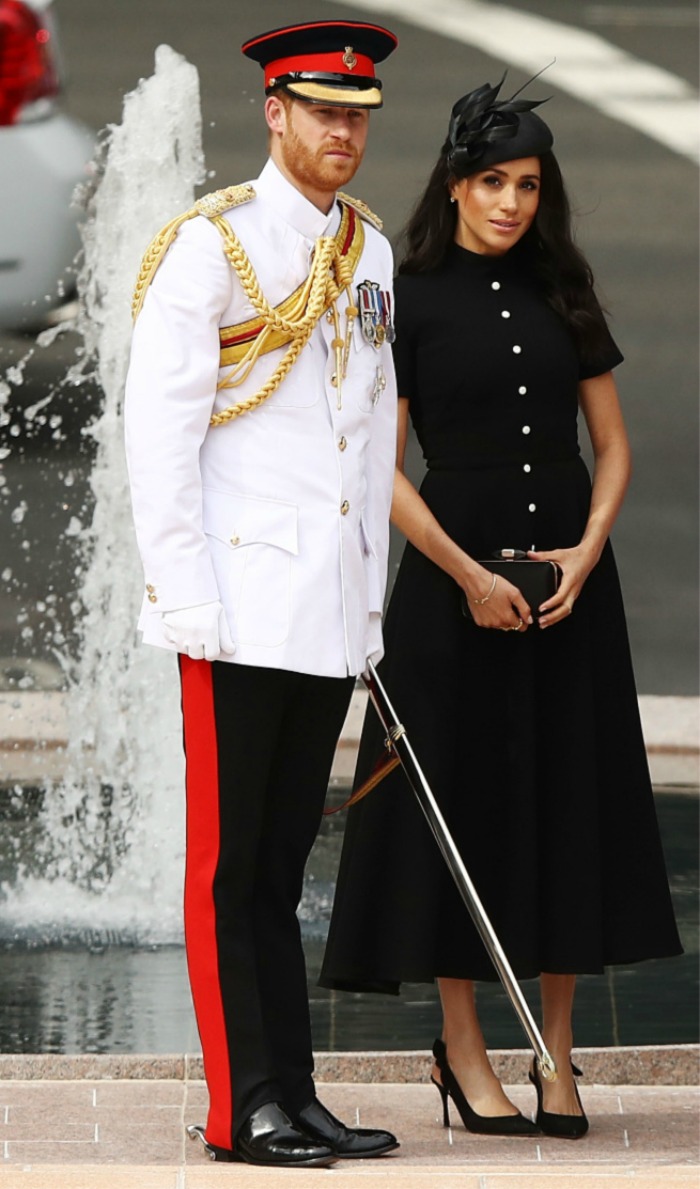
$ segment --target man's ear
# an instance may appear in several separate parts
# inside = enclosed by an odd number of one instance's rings
[[[265,117],[268,127],[272,133],[281,135],[286,129],[287,116],[286,107],[280,96],[274,94],[267,97],[264,109]]]

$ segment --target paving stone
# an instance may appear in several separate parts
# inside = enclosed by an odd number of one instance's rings
[[[591,1134],[575,1145],[545,1137],[517,1138],[476,1136],[467,1132],[453,1110],[453,1127],[444,1129],[439,1098],[431,1084],[320,1084],[319,1095],[331,1111],[352,1125],[388,1127],[400,1137],[399,1152],[374,1161],[339,1162],[332,1169],[335,1184],[362,1189],[427,1189],[434,1186],[456,1189],[570,1189],[573,1178],[586,1189],[698,1189],[698,1088],[690,1086],[581,1086],[582,1097],[591,1121]],[[187,1141],[183,1123],[205,1121],[208,1095],[202,1082],[129,1081],[123,1082],[5,1082],[0,1085],[0,1189],[170,1189],[202,1189],[247,1183],[252,1176],[259,1189],[290,1188],[290,1171],[211,1163],[201,1145]],[[521,1085],[506,1087],[510,1098],[529,1115],[536,1106],[531,1088]],[[291,1189],[308,1189],[324,1183],[317,1170],[295,1170]]]

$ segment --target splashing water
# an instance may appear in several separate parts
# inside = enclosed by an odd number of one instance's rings
[[[96,504],[90,529],[72,526],[83,540],[84,570],[80,658],[70,672],[67,769],[63,781],[46,789],[43,836],[31,866],[6,893],[1,913],[16,931],[50,938],[95,931],[142,943],[179,941],[181,933],[181,891],[184,847],[183,768],[177,677],[173,655],[140,645],[135,629],[142,589],[141,570],[132,529],[121,420],[121,405],[129,354],[131,293],[144,249],[164,223],[193,204],[195,186],[205,179],[197,69],[166,45],[156,50],[155,73],[125,97],[122,124],[108,128],[97,165],[99,181],[85,199],[84,262],[78,282],[82,305],[77,325],[85,341],[84,368],[94,359],[104,399],[103,412],[91,430],[98,452],[90,481]]]

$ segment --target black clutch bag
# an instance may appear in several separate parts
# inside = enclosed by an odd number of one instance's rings
[[[519,589],[530,607],[534,619],[539,616],[539,606],[556,593],[560,582],[561,572],[556,563],[549,561],[538,561],[530,558],[521,550],[505,549],[499,551],[487,560],[479,560],[479,564],[497,576],[501,576]],[[471,610],[465,593],[461,591],[461,609],[465,617],[472,619]]]

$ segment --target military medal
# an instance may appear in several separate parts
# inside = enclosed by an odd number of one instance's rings
[[[360,314],[362,333],[365,340],[377,349],[386,341],[393,342],[395,338],[391,306],[391,297],[389,292],[381,290],[378,283],[367,280],[358,285],[358,305]]]

